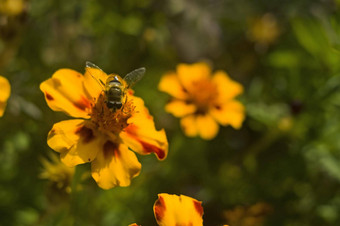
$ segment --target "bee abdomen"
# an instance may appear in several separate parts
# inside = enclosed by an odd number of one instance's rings
[[[121,109],[122,105],[123,104],[119,101],[108,101],[107,103],[107,107],[110,109],[117,110],[117,109]]]

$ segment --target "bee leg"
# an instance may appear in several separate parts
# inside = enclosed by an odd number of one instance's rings
[[[122,105],[122,110],[124,113],[128,113],[129,112],[124,112],[123,110],[125,105],[127,102],[127,97],[125,95],[125,100],[123,106]]]
[[[104,105],[102,105],[101,108],[102,108],[101,111],[101,116],[103,116],[104,112]],[[107,104],[107,100],[105,100],[104,103]]]

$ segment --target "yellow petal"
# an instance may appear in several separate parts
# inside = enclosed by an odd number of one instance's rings
[[[197,127],[199,135],[204,139],[209,140],[213,138],[217,135],[219,128],[218,124],[217,123],[211,116],[206,114],[207,115],[198,115],[196,118]]]
[[[179,79],[181,83],[184,87],[186,89],[190,92],[190,91],[193,87],[195,82],[198,81],[205,80],[209,79],[209,78],[211,74],[211,69],[209,65],[205,63],[201,62],[202,63],[197,63],[189,65],[190,64],[179,64],[177,67],[177,71]]]
[[[54,150],[60,153],[67,151],[79,140],[79,135],[74,131],[76,131],[84,125],[84,120],[80,119],[76,119],[72,120],[67,120],[59,122],[54,124],[52,129],[49,132],[47,140],[48,145]]]
[[[84,77],[79,73],[73,70],[67,69],[60,69],[53,74],[52,78],[45,81],[40,84],[40,90],[44,93],[46,101],[49,107],[53,110],[58,111],[62,111],[73,117],[89,118],[88,111],[91,107],[92,98],[88,94],[84,89],[83,85]]]
[[[9,98],[11,90],[10,84],[6,78],[1,76],[0,77],[0,117],[3,116],[5,108],[7,104],[7,99]]]
[[[188,226],[192,225],[195,226],[199,226],[203,225],[203,218],[202,220],[203,213],[203,209],[200,202],[190,197],[182,195],[179,196],[163,193],[158,195],[158,199],[154,205],[154,211],[155,217],[159,226],[176,226],[174,225]]]
[[[193,137],[199,135],[204,139],[209,140],[213,138],[217,135],[219,128],[218,124],[217,123],[211,116],[207,115],[190,115],[181,119],[180,124],[186,136]]]
[[[120,136],[125,144],[134,151],[140,154],[147,155],[145,154],[155,153],[158,159],[162,160],[166,158],[168,151],[168,143],[166,135],[164,129],[157,131],[154,124],[153,117],[149,114],[148,110],[144,105],[143,99],[134,96],[130,96],[127,98],[133,98],[133,102],[136,107],[136,113],[128,120],[129,126],[124,129],[120,134]]]
[[[167,93],[176,98],[181,99],[186,99],[187,97],[187,93],[181,84],[178,77],[175,73],[168,73],[164,75],[163,75],[158,86],[158,88],[159,90]]]
[[[235,97],[243,92],[243,86],[237,82],[233,81],[234,80],[230,79],[226,72],[222,71],[217,71],[214,75],[212,79],[212,81],[216,84],[218,92],[218,98],[219,102],[223,103]]]
[[[105,140],[102,136],[96,134],[93,130],[86,126],[85,121],[80,119],[70,120],[62,121],[58,123],[54,124],[53,128],[49,133],[47,142],[50,147],[61,154],[61,159],[64,164],[71,167],[83,163],[92,161],[96,157],[98,152],[101,148]]]
[[[85,88],[90,95],[91,97],[98,98],[99,94],[103,91],[104,87],[105,86],[101,83],[106,83],[107,75],[106,73],[99,69],[86,67],[86,70],[84,76],[84,84]]]
[[[0,76],[0,101],[3,102],[7,101],[8,97],[9,99],[11,89],[9,81],[4,77]]]
[[[191,137],[197,136],[198,132],[198,130],[196,122],[196,117],[194,115],[190,115],[181,119],[180,123],[183,131],[184,131],[185,135]]]
[[[176,117],[182,117],[191,114],[193,114],[196,110],[197,109],[195,105],[193,104],[188,104],[183,101],[179,100],[174,100],[170,102],[165,106],[165,110],[169,113],[173,114]]]
[[[225,126],[230,124],[230,125],[236,129],[239,129],[242,125],[242,123],[245,117],[244,108],[244,107],[240,102],[236,101],[230,101],[226,103],[210,110],[210,114],[221,124]]]
[[[140,173],[141,165],[136,156],[133,152],[129,150],[127,146],[123,144],[118,145],[110,141],[106,141],[102,149],[98,154],[96,159],[92,163],[92,176],[97,183],[99,187],[104,189],[108,189],[112,188],[116,186],[129,186],[132,178],[136,177]]]

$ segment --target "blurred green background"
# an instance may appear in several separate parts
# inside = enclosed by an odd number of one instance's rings
[[[170,0],[166,1],[148,0],[126,0],[122,1],[94,0],[27,1],[23,0],[0,0],[0,75],[7,77],[12,85],[12,91],[5,114],[0,120],[0,225],[127,225],[134,222],[144,225],[156,225],[152,208],[158,193],[183,194],[203,201],[205,226],[228,224],[235,226],[270,225],[340,225],[340,28],[339,1],[325,0],[303,0],[293,1],[261,0],[257,1],[245,0],[236,1],[228,0]],[[69,117],[49,109],[39,88],[39,84],[51,76],[58,69],[67,67],[84,73],[85,61],[91,61],[109,73],[124,74],[143,65],[147,70],[146,75],[135,88],[135,95],[142,97],[154,118],[158,129],[166,128],[169,144],[169,155],[165,161],[159,162],[155,156],[137,156],[142,164],[142,174],[133,180],[130,187],[113,189],[106,191],[99,188],[92,178],[83,175],[90,172],[90,163],[77,167],[72,187],[81,187],[70,194],[50,182],[39,177],[44,168],[40,158],[48,158],[53,151],[47,146],[46,137],[53,124]],[[156,89],[163,73],[175,69],[178,63],[192,63],[203,60],[210,62],[214,68],[227,71],[230,77],[244,85],[245,92],[239,99],[246,105],[246,120],[240,130],[222,126],[217,137],[210,141],[185,137],[179,126],[179,120],[163,110],[170,97]]]

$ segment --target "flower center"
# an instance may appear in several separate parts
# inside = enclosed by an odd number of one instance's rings
[[[104,93],[101,93],[97,101],[92,107],[91,117],[91,121],[98,130],[107,133],[119,134],[121,131],[129,125],[127,121],[134,113],[135,107],[132,100],[130,100],[127,98],[121,109],[118,109],[114,111],[108,108],[105,100],[106,100]]]
[[[198,109],[196,113],[201,114],[206,113],[210,107],[214,105],[216,101],[218,93],[216,84],[212,83],[210,80],[205,79],[201,80],[195,81],[192,84],[192,89],[189,91],[190,95],[188,103],[193,103],[196,105]]]

